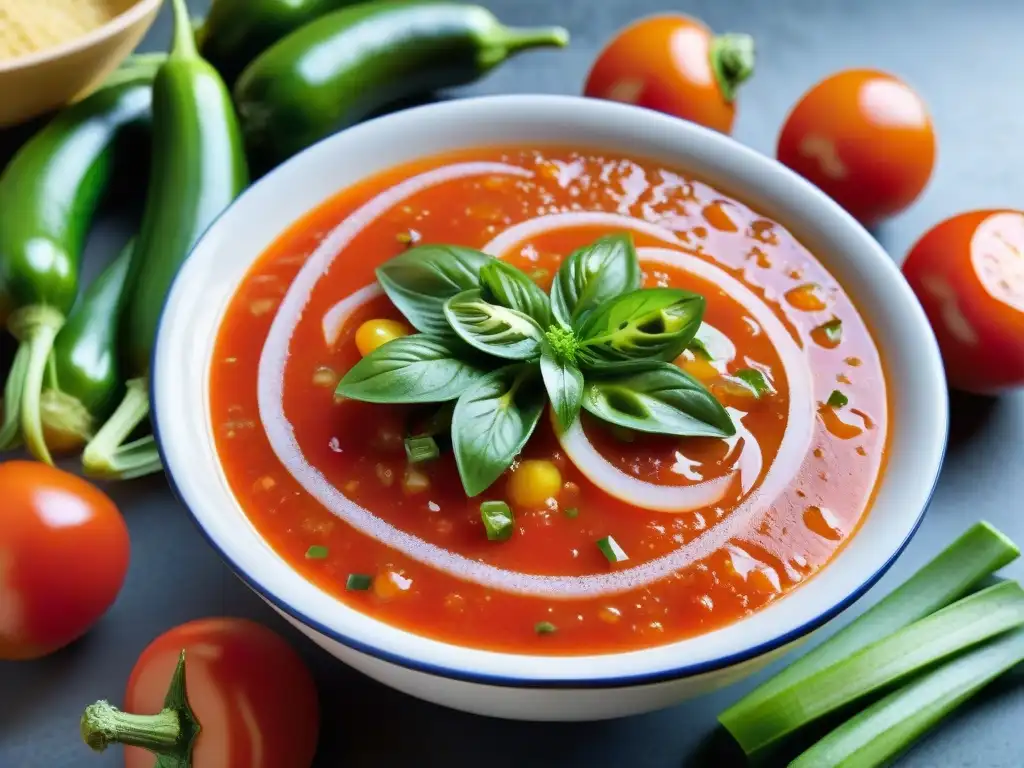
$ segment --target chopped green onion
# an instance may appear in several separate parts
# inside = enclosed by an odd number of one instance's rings
[[[842,339],[842,321],[838,318],[834,318],[821,326],[822,331],[828,341],[834,344],[838,344]]]
[[[1024,660],[1024,630],[1017,630],[984,644],[921,676],[852,717],[790,763],[790,768],[816,768],[820,766],[875,766],[888,764],[912,745],[915,740],[990,682]]]
[[[899,587],[840,631],[781,671],[721,714],[718,721],[740,741],[747,723],[761,706],[784,690],[803,683],[826,668],[846,658],[880,638],[893,633],[963,597],[994,572],[1016,559],[1021,553],[1014,543],[999,531],[987,523],[981,522],[975,524]]]
[[[754,707],[748,707],[739,722],[734,716],[726,726],[747,754],[763,749],[798,729],[870,694],[888,687],[995,636],[1024,625],[1024,590],[1017,582],[1007,581],[968,596],[877,641],[851,656],[832,665],[760,702]]]
[[[849,398],[839,390],[834,390],[829,397],[826,404],[833,408],[842,408],[849,404]]]
[[[327,546],[318,545],[314,545],[309,547],[305,555],[306,559],[323,559],[327,557],[329,553]]]
[[[540,621],[535,626],[535,632],[539,635],[544,635],[553,634],[557,631],[557,627],[553,623],[546,621]]]
[[[571,519],[577,518],[579,514],[578,508],[574,507],[563,510],[565,515],[565,516]]]
[[[756,369],[750,368],[738,370],[734,376],[748,386],[754,393],[757,398],[761,397],[772,392],[772,388],[762,372]]]
[[[695,337],[689,342],[687,348],[696,356],[700,356],[709,361],[713,359],[713,358],[705,343],[701,340]]]
[[[486,501],[480,504],[481,517],[485,527],[488,540],[495,541],[504,541],[509,539],[514,531],[514,516],[508,504],[502,501]]]
[[[366,574],[361,574],[353,573],[348,575],[346,582],[346,589],[349,591],[365,591],[370,589],[373,580],[371,576]]]
[[[609,562],[613,564],[620,563],[629,559],[628,556],[619,544],[615,540],[612,536],[608,536],[596,542],[598,547]]]
[[[439,448],[433,437],[422,435],[420,436],[406,438],[404,442],[406,454],[410,463],[420,463],[436,459],[440,454]]]

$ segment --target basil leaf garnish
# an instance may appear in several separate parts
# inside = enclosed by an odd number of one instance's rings
[[[582,373],[573,362],[558,354],[545,339],[542,345],[540,366],[543,381],[559,424],[564,429],[570,427],[578,416],[583,397],[584,378]]]
[[[486,375],[465,391],[456,404],[452,425],[452,443],[461,480],[468,496],[475,496],[488,488],[511,464],[534,431],[543,410],[545,398],[536,364],[518,364],[501,368]]]
[[[452,335],[452,330],[444,317],[443,306],[447,299],[465,290],[479,287],[480,270],[487,264],[496,261],[493,257],[473,249],[449,245],[426,245],[413,248],[381,265],[376,271],[377,280],[392,302],[418,331],[439,336]]]
[[[482,294],[488,302],[519,311],[533,318],[542,328],[546,328],[551,322],[550,302],[546,293],[529,277],[525,273],[502,261],[493,261],[480,269],[480,279]]]
[[[652,288],[633,292],[612,300],[589,314],[583,321],[577,335],[580,339],[578,357],[581,364],[587,368],[598,368],[612,364],[637,361],[672,361],[681,354],[693,338],[702,321],[705,303],[703,296],[683,290],[668,288]]]
[[[761,397],[772,393],[773,389],[764,375],[761,371],[753,368],[746,368],[740,370],[735,373],[735,378],[742,382],[752,391],[756,399],[760,399]]]
[[[577,250],[564,260],[555,278],[551,293],[551,306],[555,319],[565,327],[572,327],[575,321],[590,310],[617,296],[636,290],[640,287],[642,278],[639,261],[630,235],[619,234],[601,238],[591,245]]]
[[[482,375],[483,371],[467,359],[468,349],[457,339],[418,334],[396,339],[383,345],[365,357],[349,370],[337,387],[337,394],[353,399],[374,403],[419,403],[442,402],[456,399]]]
[[[517,360],[535,359],[539,354],[543,330],[528,314],[484,301],[479,288],[462,292],[448,299],[444,305],[444,313],[448,323],[457,335],[470,345],[488,354],[503,358]]]
[[[642,432],[690,437],[727,437],[735,434],[735,427],[729,415],[715,397],[695,379],[677,367],[667,363],[653,363],[646,369],[633,369],[623,373],[602,373],[587,379],[582,407],[603,421]]]

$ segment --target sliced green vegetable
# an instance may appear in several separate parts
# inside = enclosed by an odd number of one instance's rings
[[[869,694],[884,689],[958,653],[1024,624],[1024,590],[1015,582],[1003,582],[964,598],[889,635],[877,640],[848,658],[832,665],[760,702],[756,707],[748,708],[741,719],[731,718],[727,727],[747,754],[763,749],[791,733],[847,705],[853,704]]]
[[[439,457],[440,451],[436,441],[430,436],[423,435],[404,439],[404,445],[407,457],[410,463],[420,463],[430,461]]]
[[[306,559],[325,559],[329,553],[328,547],[321,545],[312,545],[307,550],[305,555]]]
[[[542,329],[529,315],[519,311],[485,301],[479,289],[472,289],[458,294],[448,299],[444,305],[445,316],[451,328],[464,341],[482,352],[501,358],[515,360],[535,360],[540,354],[540,343],[544,336]]]
[[[795,661],[724,712],[719,717],[719,722],[739,739],[746,725],[766,703],[787,689],[803,685],[816,674],[876,641],[905,627],[960,599],[991,574],[1016,559],[1020,553],[1018,546],[988,523],[980,522],[975,524],[938,555],[887,596],[833,636]]]
[[[838,317],[833,319],[821,325],[820,327],[827,340],[835,345],[842,341],[843,329],[842,322]]]
[[[841,408],[847,406],[849,402],[848,398],[845,394],[838,390],[833,390],[828,399],[826,404],[833,408]]]
[[[552,623],[548,621],[540,621],[535,626],[535,633],[539,635],[548,635],[553,634],[557,631],[557,627]]]
[[[597,546],[608,561],[613,564],[620,563],[629,559],[627,554],[611,535],[601,539],[596,542]]]
[[[351,591],[365,591],[371,588],[373,580],[372,576],[365,574],[352,573],[347,576],[346,583],[346,590]]]
[[[973,649],[914,680],[852,717],[790,763],[790,768],[821,768],[825,767],[866,768],[887,765],[906,750],[923,734],[992,681],[1024,660],[1024,631],[1016,630]]]
[[[772,388],[763,373],[759,370],[752,368],[740,369],[735,373],[735,377],[741,381],[752,390],[758,399],[772,392]]]
[[[488,540],[495,541],[504,541],[510,539],[514,532],[514,516],[508,504],[502,501],[485,501],[480,506],[481,518],[484,524]]]
[[[562,262],[551,289],[551,309],[556,320],[566,328],[573,327],[575,321],[587,312],[623,294],[640,289],[642,276],[639,262],[631,235],[619,234],[602,238],[590,245],[575,251]]]

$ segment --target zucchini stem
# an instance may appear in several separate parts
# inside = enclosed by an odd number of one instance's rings
[[[175,58],[191,59],[199,57],[194,29],[185,0],[171,0],[174,14],[174,29],[171,56]]]
[[[18,447],[21,442],[20,419],[20,407],[27,369],[29,352],[27,345],[19,344],[12,366],[7,378],[4,391],[4,414],[3,421],[0,425],[0,450],[8,450]]]
[[[29,306],[16,311],[10,319],[9,324],[12,332],[20,342],[19,348],[26,347],[27,353],[20,402],[7,403],[7,408],[17,408],[20,412],[21,431],[30,452],[38,459],[52,465],[53,461],[46,443],[42,426],[41,399],[44,383],[55,338],[65,319],[62,313],[48,306]]]
[[[523,28],[502,28],[495,36],[492,43],[481,52],[481,65],[485,68],[496,66],[512,55],[527,50],[542,47],[565,47],[569,41],[569,32],[562,27],[551,26],[547,27]]]
[[[127,381],[125,395],[115,412],[106,422],[87,445],[83,453],[83,464],[86,474],[92,477],[107,479],[132,479],[160,471],[161,464],[154,437],[150,436],[125,444],[126,440],[147,417],[150,409],[147,376]]]
[[[119,744],[147,749],[159,757],[158,765],[162,768],[191,768],[193,747],[201,727],[189,704],[185,683],[185,650],[181,654],[161,711],[153,715],[140,715],[122,712],[105,701],[100,701],[86,707],[80,725],[82,738],[93,751],[102,752],[111,744]]]

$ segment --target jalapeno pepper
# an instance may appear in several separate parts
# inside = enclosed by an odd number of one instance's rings
[[[241,75],[234,91],[247,143],[255,161],[264,166],[279,162],[331,133],[358,122],[390,104],[421,94],[474,81],[519,51],[544,46],[565,46],[569,34],[560,27],[517,29],[505,27],[483,7],[444,2],[384,1],[358,5],[328,14],[285,37],[254,60]]]
[[[130,127],[147,123],[150,117],[152,82],[159,60],[147,56],[117,71],[107,84],[89,97],[63,111],[19,150],[0,178],[0,305],[9,309],[6,327],[20,341],[5,389],[5,417],[0,429],[0,449],[14,447],[22,435],[37,458],[50,461],[42,430],[40,400],[47,363],[54,340],[74,302],[78,288],[79,266],[86,236],[98,205],[111,180],[121,135]]]
[[[128,382],[125,398],[84,449],[83,462],[86,472],[93,476],[125,479],[160,470],[160,462],[152,435],[123,444],[149,414],[148,384],[149,362],[164,301],[176,272],[204,231],[247,185],[248,176],[239,127],[227,88],[214,68],[199,56],[184,0],[172,0],[175,16],[174,47],[153,82],[153,142],[150,185],[138,240],[129,267],[121,326],[121,356]]]
[[[79,449],[91,438],[97,425],[109,415],[123,386],[119,373],[118,356],[118,326],[122,296],[134,243],[129,243],[119,256],[94,280],[74,307],[56,338],[47,372],[47,384],[41,399],[41,413],[46,444],[52,451],[61,453]]]
[[[245,66],[277,41],[308,23],[330,12],[356,3],[361,0],[214,0],[202,28],[200,35],[200,53],[218,70],[229,85],[233,84]]]

